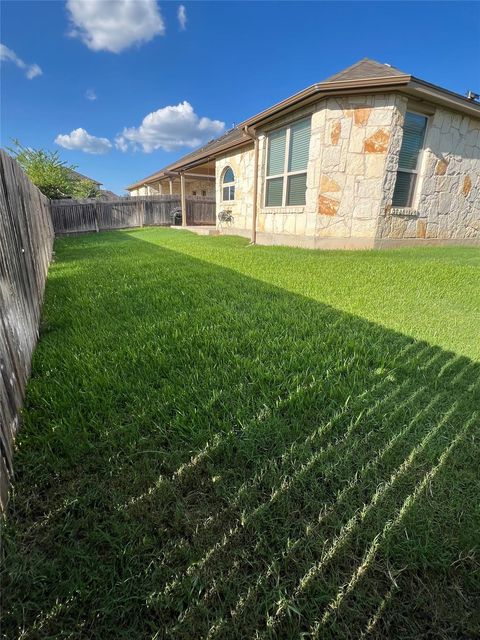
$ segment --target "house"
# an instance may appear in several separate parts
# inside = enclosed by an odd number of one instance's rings
[[[216,222],[221,232],[244,235],[262,244],[285,244],[315,248],[367,248],[422,244],[480,243],[480,106],[474,93],[465,97],[414,77],[391,66],[364,58],[345,70],[288,98],[245,121],[224,135],[129,188],[132,192],[142,183],[146,188],[169,181],[184,194],[195,185],[208,182],[215,191],[217,214],[228,212],[229,223]]]
[[[70,174],[72,179],[77,180],[88,181],[92,183],[96,187],[94,188],[100,189],[102,183],[99,182],[76,171],[77,170],[70,169],[68,170]]]
[[[107,200],[113,200],[118,199],[119,196],[113,192],[109,190],[101,189],[102,183],[99,182],[80,173],[73,169],[69,169],[69,172],[73,180],[84,180],[93,183],[93,186],[97,189],[99,193],[96,197],[96,199]]]

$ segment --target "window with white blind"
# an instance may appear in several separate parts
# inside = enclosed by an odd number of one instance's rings
[[[403,138],[400,152],[398,169],[392,203],[393,207],[412,207],[418,175],[418,168],[420,155],[423,145],[427,123],[427,117],[422,115],[411,112],[407,112],[405,118],[403,129]]]
[[[305,205],[307,169],[309,150],[311,123],[310,119],[304,119],[284,128],[274,131],[267,136],[267,166],[265,192],[265,206],[270,207]]]
[[[227,167],[223,174],[222,189],[222,201],[233,201],[235,198],[235,180],[234,173],[231,167]]]

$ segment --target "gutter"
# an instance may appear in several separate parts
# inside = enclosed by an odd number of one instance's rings
[[[255,131],[251,132],[246,124],[243,128],[244,133],[254,142],[254,171],[253,194],[252,224],[251,236],[251,240],[250,244],[255,245],[256,243],[257,210],[258,198],[258,168],[259,146],[259,141]]]

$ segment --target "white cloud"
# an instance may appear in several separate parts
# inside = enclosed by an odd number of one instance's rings
[[[125,128],[121,134],[115,138],[116,147],[125,152],[129,147],[136,148],[141,148],[148,153],[160,148],[169,151],[184,147],[196,147],[221,134],[224,130],[226,124],[218,120],[212,120],[206,117],[199,117],[188,102],[185,101],[177,105],[165,107],[146,115],[139,127]]]
[[[177,15],[181,31],[186,29],[187,18],[186,9],[184,5],[180,5],[178,9]]]
[[[55,143],[64,148],[71,150],[77,150],[92,154],[103,154],[108,152],[112,147],[111,142],[106,138],[101,138],[90,135],[84,128],[79,128],[74,130],[69,134],[61,134],[56,137]]]
[[[97,100],[97,97],[96,93],[94,89],[89,88],[85,93],[85,98],[90,101],[94,101]]]
[[[165,33],[165,26],[157,4],[156,0],[67,0],[67,8],[69,12],[71,26],[70,35],[81,39],[88,47],[94,51],[106,50],[114,53],[118,53],[134,44],[138,44],[149,41],[157,35]]]
[[[40,75],[42,75],[42,71],[38,64],[28,64],[18,57],[15,52],[4,45],[0,43],[0,60],[5,61],[9,61],[13,62],[16,66],[25,71],[25,74],[28,79],[32,79]]]

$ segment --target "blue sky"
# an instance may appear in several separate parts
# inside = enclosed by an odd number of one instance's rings
[[[423,79],[461,93],[470,89],[480,92],[480,2],[180,2],[84,0],[23,2],[3,0],[1,14],[2,72],[1,145],[8,146],[11,138],[18,138],[26,145],[60,150],[63,160],[78,165],[78,169],[118,193],[131,183],[155,171],[222,131],[267,107],[367,56],[390,64]]]

